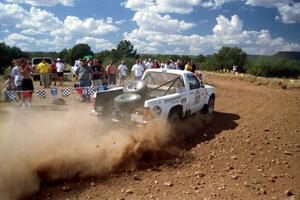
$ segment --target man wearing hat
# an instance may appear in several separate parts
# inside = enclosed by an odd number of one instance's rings
[[[59,86],[63,86],[64,78],[64,64],[62,63],[60,58],[57,58],[56,68],[57,70],[57,75],[59,83]]]

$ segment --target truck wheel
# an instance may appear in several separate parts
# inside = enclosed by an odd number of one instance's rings
[[[181,117],[182,119],[181,112],[178,110],[174,110],[172,111],[171,111],[168,117],[168,122],[170,126],[171,130],[176,132],[178,127],[180,123]]]
[[[142,98],[139,94],[131,93],[125,93],[127,94],[122,94],[117,96],[114,100],[117,105],[117,106],[121,107],[119,106],[127,106],[131,104],[139,103],[140,102]]]
[[[204,119],[206,123],[210,123],[212,121],[214,112],[214,108],[215,98],[211,97],[208,102],[208,104],[206,104],[202,110],[202,112],[204,115]]]
[[[124,85],[123,92],[126,93],[135,93],[140,95],[144,95],[147,90],[147,86],[145,82],[140,80],[134,80],[130,81]]]

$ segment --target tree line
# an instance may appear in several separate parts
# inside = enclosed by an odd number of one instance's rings
[[[134,64],[136,58],[146,59],[150,58],[153,60],[164,61],[171,60],[175,61],[180,59],[184,65],[188,61],[193,60],[199,70],[216,71],[225,69],[232,70],[233,65],[238,66],[239,72],[245,72],[256,76],[273,77],[288,77],[299,78],[300,74],[300,62],[287,58],[283,58],[276,56],[260,56],[254,59],[248,57],[247,53],[240,48],[236,47],[222,47],[217,53],[205,56],[201,54],[197,56],[185,55],[173,55],[151,54],[137,54],[137,51],[131,42],[127,40],[120,41],[115,49],[101,51],[94,53],[88,44],[78,44],[69,49],[63,49],[59,52],[23,52],[17,47],[11,47],[2,42],[0,45],[0,74],[3,74],[11,65],[12,60],[17,58],[24,57],[30,60],[34,57],[50,57],[54,59],[59,58],[70,65],[74,64],[75,60],[82,58],[87,55],[90,55],[100,60],[104,64],[108,63],[109,60],[113,60],[114,63],[118,63],[122,60],[124,60],[129,68]]]

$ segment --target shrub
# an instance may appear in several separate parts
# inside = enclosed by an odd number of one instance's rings
[[[252,62],[250,66],[247,67],[247,72],[251,74],[256,76],[273,77],[285,77],[289,78],[290,77],[294,78],[298,78],[300,74],[300,65],[298,62],[288,59],[281,58],[269,56],[262,56]]]

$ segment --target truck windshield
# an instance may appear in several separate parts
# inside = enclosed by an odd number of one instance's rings
[[[52,59],[50,58],[35,58],[33,60],[32,58],[32,63],[33,65],[37,65],[42,62],[43,59],[45,60],[45,62],[49,63],[47,64],[52,64]]]
[[[183,82],[180,75],[176,74],[167,73],[155,72],[147,72],[147,74],[145,74],[145,76],[143,80],[148,86],[158,86],[162,85],[166,87],[172,86],[170,87],[174,88],[183,88],[184,86]]]

